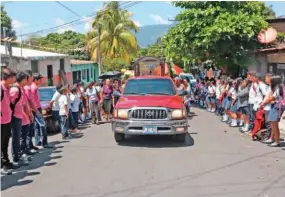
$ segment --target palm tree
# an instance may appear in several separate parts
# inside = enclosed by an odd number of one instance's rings
[[[125,59],[128,63],[130,60],[130,55],[136,55],[138,50],[137,41],[134,35],[131,31],[137,32],[138,28],[135,24],[131,19],[132,14],[126,10],[120,10],[118,2],[111,2],[106,4],[105,5],[105,10],[98,13],[92,25],[93,29],[92,31],[88,32],[86,36],[88,49],[90,52],[93,60],[97,60],[98,50],[98,26],[99,24],[101,29],[100,36],[100,53],[103,58],[117,58],[117,57]]]

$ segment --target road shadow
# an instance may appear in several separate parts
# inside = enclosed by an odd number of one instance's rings
[[[85,135],[82,133],[75,133],[71,134],[72,138],[73,139],[79,139],[83,137]]]
[[[58,144],[62,144],[67,142],[55,141],[55,142],[48,143],[55,148],[47,149],[41,149],[38,153],[33,156],[32,160],[29,164],[31,165],[23,167],[13,170],[13,174],[9,175],[1,176],[1,191],[3,191],[13,187],[21,186],[29,184],[33,182],[33,180],[27,179],[27,178],[31,176],[35,176],[40,174],[40,172],[34,171],[44,166],[49,167],[49,166],[53,166],[57,164],[56,160],[57,160],[63,157],[59,155],[51,155],[55,153],[60,153],[60,150],[55,150],[59,148]],[[26,180],[21,180],[24,179]]]
[[[154,148],[183,147],[189,147],[194,145],[194,140],[188,132],[186,136],[184,142],[180,142],[174,137],[176,136],[172,136],[164,135],[166,136],[152,135],[138,135],[126,136],[126,139],[118,144],[118,145],[122,146],[133,147],[137,147]]]

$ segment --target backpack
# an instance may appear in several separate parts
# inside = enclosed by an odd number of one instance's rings
[[[284,85],[282,86],[283,92],[282,98],[283,99],[279,100],[278,104],[279,102],[279,107],[280,109],[284,109],[285,107],[285,86]]]
[[[22,92],[19,86],[14,86],[16,85],[12,86],[11,85],[11,89],[12,87],[16,87],[18,90],[18,97],[16,99],[14,104],[10,103],[10,107],[12,111],[12,116],[13,116],[15,108],[17,104],[20,100],[22,95]]]

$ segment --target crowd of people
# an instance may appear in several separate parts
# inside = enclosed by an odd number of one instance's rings
[[[282,77],[268,73],[264,77],[260,73],[252,72],[248,72],[247,77],[239,77],[235,79],[228,77],[204,80],[198,81],[195,88],[193,88],[192,94],[192,98],[199,104],[201,108],[205,108],[208,112],[215,113],[221,116],[221,121],[227,123],[231,127],[239,127],[240,132],[250,134],[253,140],[257,140],[271,147],[276,147],[280,146],[280,137],[279,122],[285,107],[285,101]]]
[[[1,77],[1,174],[7,175],[11,174],[13,170],[23,166],[27,166],[32,159],[32,155],[36,154],[40,148],[54,148],[48,144],[48,139],[46,127],[46,123],[42,114],[40,99],[39,90],[43,77],[38,73],[33,73],[29,70],[25,71],[17,71],[6,67],[2,69]],[[114,80],[106,79],[100,85],[95,82],[91,82],[86,87],[81,81],[71,86],[58,84],[49,106],[52,110],[52,120],[59,123],[63,140],[72,139],[72,133],[80,132],[78,124],[84,124],[90,118],[94,124],[99,124],[102,119],[101,117],[104,116],[106,122],[110,122],[112,111],[118,99],[112,95],[114,91],[121,92],[119,80]],[[11,162],[9,156],[10,151],[8,150],[10,138],[12,138],[11,148],[12,160]]]

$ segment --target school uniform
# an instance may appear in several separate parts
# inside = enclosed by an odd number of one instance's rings
[[[80,99],[78,95],[76,94],[71,94],[70,97],[71,107],[71,111],[73,119],[75,124],[74,123],[75,128],[79,128],[78,127],[79,111]]]
[[[61,131],[63,139],[64,138],[69,136],[68,129],[68,122],[66,114],[65,106],[67,106],[67,111],[68,109],[68,105],[67,96],[65,95],[61,95],[58,101],[59,105],[59,109],[60,123]]]
[[[266,130],[264,133],[264,137],[267,139],[269,139],[271,135],[271,124],[269,120],[269,113],[271,108],[271,104],[269,103],[270,104],[266,104],[263,109],[264,109],[265,120],[265,124]],[[264,101],[268,99],[268,98],[271,94],[271,90],[270,86],[267,86],[266,93],[266,97],[265,95]]]
[[[238,112],[245,115],[245,116],[249,117],[249,108],[248,104],[249,92],[249,87],[244,87],[246,88],[241,89],[236,96],[237,96],[238,100],[237,102],[238,104]]]
[[[235,100],[234,104],[232,105],[230,111],[234,113],[237,113],[238,111],[238,99],[237,94],[238,92],[234,89],[236,88],[231,88],[230,91],[232,99],[232,101]]]
[[[271,105],[271,106],[268,117],[268,121],[273,122],[277,122],[275,121],[279,122],[284,110],[279,104],[279,103],[282,99],[282,98],[279,93],[280,93],[280,91],[277,87],[273,94],[273,96],[275,99],[274,103],[272,104]]]
[[[211,103],[215,103],[216,101],[215,95],[216,87],[214,86],[209,86],[208,88],[206,102]]]

